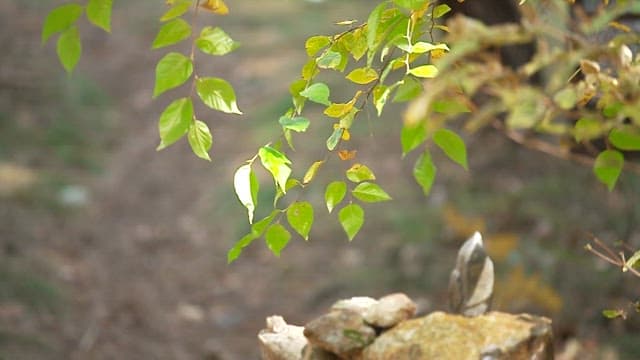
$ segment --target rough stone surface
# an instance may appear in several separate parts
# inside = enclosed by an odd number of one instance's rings
[[[351,297],[353,298],[340,300],[335,303],[331,306],[331,311],[336,310],[351,310],[356,312],[362,316],[364,316],[371,307],[377,305],[379,301],[370,297]]]
[[[366,310],[364,314],[365,321],[370,324],[380,328],[390,328],[403,321],[412,318],[416,312],[416,304],[406,295],[402,293],[394,293],[381,298]]]
[[[303,333],[304,328],[300,326],[288,325],[281,316],[271,316],[266,319],[266,328],[260,331],[258,335],[262,357],[265,360],[298,360],[302,359],[302,350],[308,342]]]
[[[341,360],[338,356],[332,353],[322,349],[308,345],[303,350],[302,360]]]
[[[332,311],[313,320],[305,325],[304,334],[311,345],[333,353],[343,358],[351,358],[360,353],[364,347],[371,343],[375,338],[376,334],[374,329],[370,326],[366,324],[363,318],[357,311],[346,309]]]
[[[373,343],[364,350],[359,359],[374,360],[403,359],[447,359],[472,360],[483,359],[540,360],[553,359],[552,336],[551,323],[549,319],[527,315],[516,315],[494,312],[472,318],[440,312],[436,312],[424,317],[403,322],[379,336]]]

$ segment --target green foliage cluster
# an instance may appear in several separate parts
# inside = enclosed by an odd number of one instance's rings
[[[427,0],[379,0],[364,24],[353,20],[339,22],[343,30],[335,34],[311,36],[304,44],[308,60],[301,70],[300,78],[290,85],[291,106],[278,120],[283,136],[257,149],[255,155],[236,170],[233,183],[237,197],[247,211],[251,231],[239,240],[227,254],[231,263],[256,239],[262,238],[277,257],[292,238],[292,232],[308,241],[314,221],[314,205],[297,198],[283,205],[279,201],[295,188],[305,189],[332,156],[345,165],[344,178],[333,179],[325,186],[325,206],[329,213],[337,212],[337,219],[350,241],[357,235],[365,220],[363,204],[388,201],[392,198],[377,182],[372,166],[356,161],[356,150],[349,146],[354,124],[369,106],[379,117],[388,103],[407,103],[400,139],[403,156],[419,151],[412,171],[416,181],[428,195],[438,173],[432,154],[435,148],[464,169],[468,170],[467,151],[464,139],[454,129],[462,129],[471,134],[488,125],[496,128],[515,141],[556,156],[588,163],[599,180],[613,190],[623,167],[638,168],[625,158],[640,149],[640,63],[631,50],[640,40],[636,31],[615,19],[622,14],[640,14],[640,5],[632,0],[603,4],[601,10],[574,23],[571,8],[564,0],[545,1],[557,18],[551,23],[538,14],[539,1],[520,2],[526,9],[523,23],[491,26],[463,17],[456,17],[445,25],[441,20],[451,9],[446,5]],[[185,137],[198,157],[209,160],[212,137],[207,124],[197,119],[193,109],[196,97],[209,108],[225,113],[241,114],[233,87],[225,79],[201,76],[195,69],[195,51],[210,56],[225,56],[239,45],[219,27],[206,26],[197,33],[184,17],[192,7],[194,19],[202,9],[223,16],[230,11],[223,0],[167,0],[168,10],[159,18],[162,24],[152,44],[153,49],[169,47],[190,40],[192,44],[190,53],[168,52],[157,64],[153,97],[157,97],[191,80],[190,94],[171,101],[159,118],[160,150]],[[84,11],[94,25],[110,31],[111,0],[89,0],[86,6],[67,4],[52,10],[45,21],[42,36],[43,43],[58,32],[58,54],[65,69],[71,73],[79,58],[81,50],[77,21]],[[295,150],[293,138],[307,131],[314,121],[304,109],[311,107],[321,107],[324,116],[329,119],[324,158],[314,161],[299,180],[291,176],[294,165],[287,154]],[[275,189],[272,212],[262,219],[254,219],[260,185],[256,171],[259,166],[271,175]],[[496,50],[505,46],[535,43],[536,55],[515,68],[503,65]],[[322,76],[329,73],[343,74],[344,81],[357,89],[349,99],[337,99]],[[592,41],[593,36],[613,29],[614,34],[606,41]],[[536,83],[533,76],[541,76],[544,80]]]

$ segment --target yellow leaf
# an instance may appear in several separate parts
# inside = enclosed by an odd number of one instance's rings
[[[344,129],[343,133],[342,134],[342,140],[347,141],[349,141],[351,136],[349,131],[347,130],[349,129]]]
[[[631,28],[628,26],[619,22],[615,21],[611,21],[608,25],[616,29],[627,33],[631,32]]]
[[[378,79],[378,74],[374,69],[368,68],[358,68],[350,72],[346,77],[346,78],[355,83],[364,85],[369,83],[377,79]]]
[[[359,21],[354,19],[352,20],[345,20],[337,22],[335,22],[335,25],[351,25]]]
[[[362,93],[361,91],[358,91],[352,99],[347,103],[333,103],[324,110],[324,114],[330,117],[335,118],[339,118],[344,116],[348,114],[353,108],[357,100]]]
[[[216,14],[222,15],[226,15],[230,12],[227,6],[223,0],[206,0],[199,6],[203,8],[204,9],[210,11]]]
[[[431,57],[434,61],[435,60],[442,58],[446,53],[446,51],[442,49],[435,49],[431,51]]]

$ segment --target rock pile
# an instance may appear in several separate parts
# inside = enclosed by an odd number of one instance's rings
[[[418,359],[553,359],[551,323],[549,319],[524,314],[520,315],[492,312],[475,317],[468,317],[440,312],[434,312],[424,317],[412,319],[416,311],[416,304],[404,294],[396,293],[377,299],[366,297],[356,297],[336,302],[327,313],[307,323],[304,327],[289,325],[281,317],[275,316],[267,319],[267,326],[258,336],[264,360],[316,360],[349,359],[357,360]]]

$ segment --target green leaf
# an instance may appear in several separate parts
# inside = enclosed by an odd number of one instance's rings
[[[152,47],[154,49],[160,48],[172,45],[180,42],[190,37],[191,33],[191,25],[181,18],[177,18],[173,20],[164,24],[160,29],[155,38],[153,42]]]
[[[191,77],[193,70],[193,66],[191,60],[182,54],[174,52],[171,52],[163,57],[158,63],[156,67],[156,73],[154,90],[153,95],[154,98],[167,91],[183,84]]]
[[[355,164],[346,171],[346,177],[351,181],[355,183],[359,183],[359,182],[371,180],[375,180],[376,178],[373,172],[366,165],[360,164]]]
[[[272,211],[270,215],[257,222],[251,226],[251,232],[242,238],[228,251],[227,256],[227,262],[231,263],[237,259],[241,253],[244,248],[251,244],[253,241],[261,236],[274,219],[275,217],[280,211],[276,209]]]
[[[196,82],[196,89],[199,96],[205,105],[211,108],[225,113],[242,114],[237,105],[236,100],[236,96],[233,87],[226,81],[220,78],[206,77],[208,78],[199,78]]]
[[[310,122],[307,118],[301,117],[293,117],[293,118],[286,116],[282,116],[279,120],[280,125],[284,128],[292,130],[298,132],[302,132],[306,131],[310,124]]]
[[[160,21],[167,21],[183,15],[188,11],[192,4],[192,0],[182,0],[177,2],[167,11],[160,17]]]
[[[303,201],[299,201],[291,204],[287,210],[286,214],[289,225],[299,234],[305,239],[303,240],[308,240],[310,231],[313,224],[314,218],[314,212],[313,208],[310,203]]]
[[[206,160],[211,161],[210,157],[208,153],[212,145],[212,136],[207,124],[199,120],[195,120],[191,125],[189,129],[188,136],[188,141],[194,153],[199,157]]]
[[[422,78],[434,78],[438,73],[438,69],[433,65],[423,65],[417,67],[410,70],[409,73],[417,77]]]
[[[360,200],[364,202],[375,202],[388,201],[392,199],[380,186],[374,183],[367,182],[363,182],[358,185],[352,191],[353,196]]]
[[[617,128],[612,129],[609,135],[609,141],[617,148],[623,150],[631,151],[635,151],[640,150],[640,132],[636,127],[629,125],[624,125]]]
[[[406,41],[396,44],[400,49],[411,54],[421,54],[435,50],[443,50],[448,51],[450,50],[446,44],[442,43],[438,44],[434,44],[425,42],[418,42],[410,46]]]
[[[625,269],[630,268],[635,269],[640,267],[640,251],[636,251],[626,262],[625,264],[625,268],[623,268],[623,271],[628,271]]]
[[[571,88],[566,88],[556,93],[553,99],[556,104],[563,110],[569,110],[573,108],[576,104],[578,100],[578,97],[575,89],[570,87]]]
[[[326,144],[327,148],[329,151],[333,151],[339,142],[344,132],[344,129],[340,127],[336,127],[338,128],[335,128],[331,136],[327,139]]]
[[[257,204],[257,197],[259,189],[259,183],[251,167],[251,164],[245,164],[237,169],[234,175],[234,187],[237,198],[247,210],[249,223],[252,223],[254,214]]]
[[[445,99],[438,101],[434,101],[432,105],[432,111],[443,114],[452,115],[471,112],[471,111],[465,103],[458,101],[454,99]]]
[[[426,2],[428,0],[393,0],[394,3],[399,6],[410,10],[417,10],[421,8]]]
[[[211,55],[221,56],[229,53],[238,48],[240,44],[232,39],[228,34],[218,27],[206,26],[208,27],[203,28],[199,36],[195,42],[197,47],[204,53]]]
[[[345,182],[341,181],[334,181],[329,184],[326,189],[325,194],[325,203],[330,214],[334,208],[344,199],[347,190],[347,186]]]
[[[367,21],[367,44],[369,51],[374,50],[377,46],[377,32],[380,22],[382,15],[387,6],[386,2],[381,2],[383,3],[378,4],[370,14]]]
[[[277,187],[286,195],[286,184],[291,172],[291,168],[287,165],[292,163],[284,154],[270,146],[263,146],[259,151],[258,155],[259,155],[262,164],[272,175]]]
[[[580,118],[576,123],[573,130],[573,134],[577,142],[582,142],[582,141],[595,139],[600,137],[606,130],[603,123],[600,120],[591,118]]]
[[[267,230],[265,234],[265,241],[268,247],[275,256],[279,257],[282,250],[286,247],[291,237],[291,235],[288,230],[278,223],[277,223],[270,226]]]
[[[111,32],[111,20],[112,4],[112,0],[89,0],[87,4],[86,12],[88,20],[96,26],[101,28],[107,32]]]
[[[175,142],[188,132],[193,118],[193,105],[190,98],[180,98],[169,104],[160,116],[159,121],[159,131],[161,142],[157,149],[158,150],[162,150]]]
[[[433,14],[433,18],[436,19],[437,19],[443,16],[449,12],[451,11],[451,9],[448,5],[444,4],[440,4],[434,8]]]
[[[440,129],[435,132],[433,137],[434,143],[444,151],[444,152],[450,159],[459,164],[466,170],[468,170],[466,146],[462,138],[452,131],[447,129]]]
[[[333,51],[329,50],[325,52],[315,60],[318,67],[325,69],[335,69],[339,66],[342,61],[342,55],[338,52]]]
[[[422,144],[427,139],[427,134],[424,122],[421,122],[415,125],[407,124],[404,125],[401,131],[401,143],[402,147],[403,155],[404,156]]]
[[[360,205],[354,204],[349,204],[340,210],[338,217],[341,225],[348,237],[351,242],[361,228],[364,222],[364,211]]]
[[[62,32],[57,42],[57,52],[60,62],[68,73],[72,73],[80,58],[82,50],[79,34],[77,26],[74,25]]]
[[[608,187],[609,191],[612,191],[622,170],[624,163],[624,157],[618,150],[605,150],[598,155],[593,166],[593,170],[597,178]]]
[[[377,84],[373,91],[374,104],[377,111],[378,116],[380,116],[391,92],[393,89],[382,84]]]
[[[312,36],[306,40],[305,44],[305,48],[308,56],[313,56],[319,51],[323,48],[330,44],[331,40],[329,36]]]
[[[417,160],[414,167],[413,172],[414,177],[417,183],[421,186],[423,191],[425,195],[429,194],[433,185],[437,171],[436,167],[433,162],[430,153],[426,150]]]
[[[412,77],[408,76],[403,79],[401,83],[398,87],[392,102],[396,103],[409,101],[414,99],[423,92],[423,87],[421,82]]]
[[[328,106],[331,104],[329,100],[330,90],[328,86],[324,83],[318,82],[311,85],[302,91],[301,90],[300,95],[314,102],[324,105]]]
[[[606,309],[602,311],[603,316],[607,317],[605,318],[614,319],[620,317],[625,317],[625,313],[623,310],[617,309]]]
[[[309,168],[305,174],[303,178],[303,184],[307,184],[311,182],[315,177],[317,172],[321,166],[324,162],[325,161],[315,161]]]
[[[62,5],[50,11],[47,16],[44,22],[41,36],[42,44],[46,43],[47,41],[53,34],[67,30],[74,24],[83,12],[83,7],[77,4],[68,4]]]
[[[349,80],[357,84],[363,84],[361,85],[367,84],[377,79],[378,79],[378,74],[374,69],[363,67],[365,68],[359,68],[355,69],[349,73],[346,77]]]

